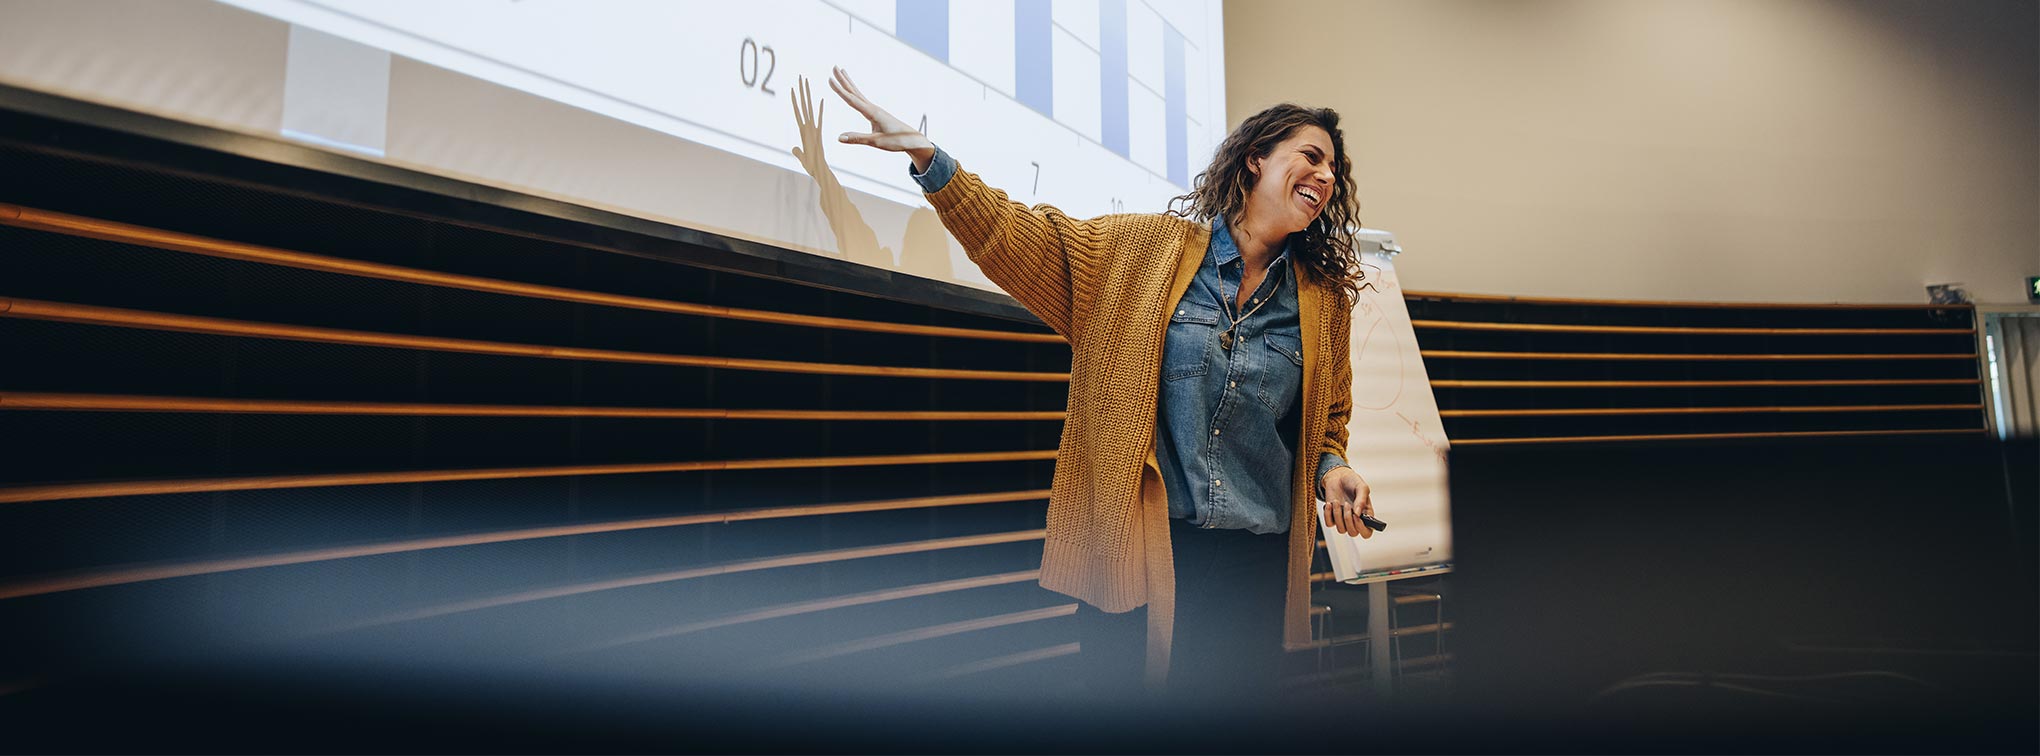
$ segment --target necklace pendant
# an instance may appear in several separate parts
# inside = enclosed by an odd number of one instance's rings
[[[1229,330],[1221,332],[1219,339],[1220,344],[1223,350],[1230,351],[1233,347],[1233,333]]]

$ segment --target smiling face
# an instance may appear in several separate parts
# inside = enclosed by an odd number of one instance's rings
[[[1256,177],[1254,187],[1247,199],[1245,213],[1250,224],[1278,230],[1285,235],[1306,230],[1333,198],[1337,177],[1334,168],[1336,155],[1330,135],[1322,128],[1315,125],[1302,125],[1263,156],[1248,158],[1248,169]]]

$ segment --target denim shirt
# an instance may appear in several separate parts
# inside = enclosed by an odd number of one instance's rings
[[[1251,311],[1233,332],[1233,349],[1222,349],[1219,336],[1239,313],[1224,303],[1237,301],[1245,264],[1224,219],[1217,218],[1199,270],[1172,314],[1166,333],[1157,412],[1156,455],[1167,496],[1170,516],[1204,528],[1243,529],[1256,534],[1287,533],[1300,420],[1303,357],[1296,290],[1285,244],[1246,307],[1238,311]],[[958,169],[955,160],[939,148],[926,173],[909,173],[928,194],[941,190]],[[1316,478],[1346,462],[1335,454],[1323,454]]]
[[[1163,355],[1156,451],[1172,515],[1204,528],[1244,529],[1256,534],[1285,533],[1289,529],[1292,482],[1300,424],[1303,355],[1296,288],[1286,245],[1269,264],[1267,273],[1244,307],[1235,306],[1244,275],[1244,262],[1224,217],[1214,219],[1205,258],[1170,318]],[[1233,349],[1223,349],[1220,335],[1243,313],[1246,317],[1233,329]],[[1322,455],[1318,475],[1345,463],[1335,455]]]

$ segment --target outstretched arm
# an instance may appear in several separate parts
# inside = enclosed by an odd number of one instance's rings
[[[1075,300],[1073,281],[1083,279],[1102,250],[1106,222],[1101,219],[1079,221],[1046,204],[1030,207],[1010,200],[1005,193],[986,185],[975,174],[959,169],[920,132],[870,101],[842,68],[833,69],[831,89],[870,121],[872,132],[841,134],[839,141],[909,154],[931,202],[947,228],[989,278],[1065,338],[1072,337],[1080,308]]]

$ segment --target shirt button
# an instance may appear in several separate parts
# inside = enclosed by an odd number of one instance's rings
[[[1216,436],[1220,435],[1220,430],[1215,428],[1212,432],[1212,435]]]
[[[1216,487],[1222,487],[1222,480],[1215,479],[1212,484]]]
[[[1179,309],[1176,314],[1180,316],[1185,314],[1185,311]]]
[[[1236,381],[1228,381],[1228,388],[1236,388]]]

